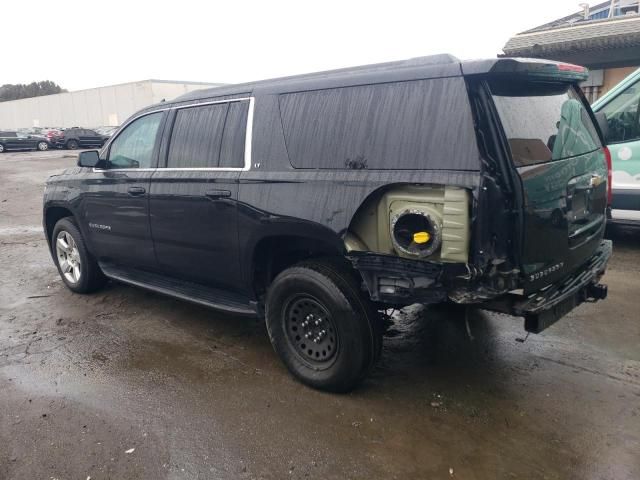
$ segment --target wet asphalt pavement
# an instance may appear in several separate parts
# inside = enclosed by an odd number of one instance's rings
[[[230,316],[119,284],[109,284],[105,290],[88,296],[73,294],[62,285],[47,250],[41,227],[41,203],[44,178],[76,161],[67,151],[0,154],[0,479],[316,479],[366,478],[371,479],[640,479],[640,230],[613,231],[614,255],[604,281],[610,287],[607,301],[583,305],[542,334],[525,337],[520,319],[478,311],[471,313],[469,337],[461,313],[443,308],[411,308],[394,315],[395,324],[387,334],[381,363],[359,389],[348,395],[325,394],[302,386],[290,377],[273,352],[263,326],[255,320]]]

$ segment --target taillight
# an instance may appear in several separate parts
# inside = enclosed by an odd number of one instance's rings
[[[607,147],[603,147],[603,149],[606,161],[607,169],[607,204],[610,205],[612,204],[612,160],[610,151]]]
[[[584,73],[587,71],[584,67],[577,65],[566,63],[560,63],[558,64],[557,65],[557,70],[560,71],[568,71],[573,72]]]

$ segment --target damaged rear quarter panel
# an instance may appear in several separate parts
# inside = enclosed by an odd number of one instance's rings
[[[461,137],[470,140],[441,146],[440,157],[449,159],[438,163],[447,164],[452,168],[431,169],[429,159],[425,159],[423,170],[324,169],[294,169],[289,160],[280,119],[277,95],[260,95],[256,92],[252,158],[251,170],[241,173],[239,181],[239,240],[245,278],[250,279],[252,254],[257,244],[267,235],[290,235],[292,231],[304,232],[314,229],[314,236],[320,236],[329,243],[340,247],[344,254],[343,238],[357,210],[368,197],[381,188],[396,184],[429,184],[457,186],[477,192],[480,181],[479,158],[470,111],[459,112],[450,118],[433,118],[439,122],[448,122],[449,128],[458,130]],[[456,161],[461,167],[476,163],[478,170],[456,169]]]

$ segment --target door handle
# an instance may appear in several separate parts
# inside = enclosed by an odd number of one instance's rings
[[[206,192],[205,191],[205,196],[210,199],[214,200],[231,197],[231,191],[227,190],[210,190]]]
[[[129,195],[134,196],[140,196],[146,193],[146,189],[142,187],[130,187],[128,190]]]

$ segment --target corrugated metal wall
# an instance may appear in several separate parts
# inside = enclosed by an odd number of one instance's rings
[[[0,102],[0,129],[26,128],[35,126],[46,127],[67,127],[80,126],[90,128],[105,125],[118,125],[138,110],[163,99],[170,100],[187,92],[203,88],[210,88],[213,84],[186,83],[149,80],[66,93],[5,102]]]

